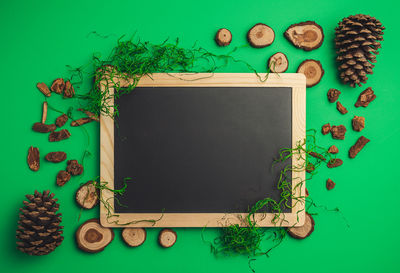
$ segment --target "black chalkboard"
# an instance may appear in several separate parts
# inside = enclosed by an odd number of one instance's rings
[[[126,193],[118,199],[124,206],[115,203],[115,213],[158,213],[164,209],[169,213],[195,213],[246,212],[256,201],[270,196],[278,201],[280,192],[276,188],[281,167],[271,168],[273,160],[281,148],[292,146],[292,89],[284,87],[137,87],[134,92],[117,101],[119,112],[115,128],[114,163],[115,189],[122,188],[124,177],[131,177]]]

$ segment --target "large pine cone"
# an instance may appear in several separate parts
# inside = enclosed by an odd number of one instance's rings
[[[372,63],[376,63],[376,54],[378,54],[378,49],[382,47],[379,41],[383,41],[383,30],[385,29],[381,22],[375,18],[368,15],[358,14],[343,19],[336,28],[336,35],[335,42],[338,56],[336,57],[339,64],[338,69],[343,82],[353,87],[357,85],[361,86],[362,83],[366,83],[367,79],[368,79],[367,74],[372,74],[374,65]]]
[[[56,247],[60,245],[64,239],[62,235],[63,231],[60,225],[61,221],[61,213],[56,213],[59,208],[59,204],[56,203],[58,199],[53,199],[54,194],[49,195],[50,191],[45,191],[42,193],[35,191],[34,195],[25,195],[29,201],[23,201],[24,207],[20,209],[20,220],[18,221],[17,238],[17,248],[21,251],[30,255],[45,255],[53,251]]]

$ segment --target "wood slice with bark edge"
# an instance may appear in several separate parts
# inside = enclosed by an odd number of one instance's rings
[[[297,73],[303,73],[306,77],[306,86],[308,87],[312,87],[318,84],[321,80],[324,74],[324,71],[320,62],[316,60],[311,59],[307,59],[300,64],[297,70]]]
[[[309,213],[306,213],[305,216],[305,222],[303,226],[296,227],[292,227],[287,229],[288,234],[293,238],[298,239],[304,239],[310,236],[314,230],[315,223],[313,218],[312,217]]]
[[[302,22],[297,24],[293,24],[286,30],[284,34],[285,38],[289,41],[296,47],[302,49],[306,51],[310,51],[319,48],[322,44],[324,40],[324,35],[322,27],[313,21]]]
[[[268,61],[268,66],[271,71],[275,73],[282,73],[286,71],[287,71],[289,63],[287,57],[284,53],[280,52],[277,52],[270,57]]]
[[[232,35],[230,31],[229,30],[225,28],[222,28],[218,30],[215,36],[215,40],[218,45],[221,46],[227,46],[231,43],[232,39]]]
[[[100,225],[100,221],[97,219],[90,219],[83,223],[78,229],[75,234],[76,241],[79,248],[84,251],[90,253],[97,253],[103,251],[105,247],[111,243],[114,238],[114,233],[112,229],[103,227]]]
[[[51,95],[51,93],[49,89],[45,83],[37,83],[37,85],[36,85],[40,92],[42,92],[42,95],[43,93],[46,97],[50,97]]]
[[[145,241],[147,237],[147,234],[145,229],[143,228],[124,228],[122,232],[122,236],[123,240],[128,246],[133,247],[137,247],[142,245]]]
[[[42,111],[42,116],[41,123],[44,124],[45,124],[47,117],[48,104],[45,100],[45,102],[43,102]]]
[[[175,244],[177,239],[177,235],[176,232],[171,229],[166,229],[168,228],[161,230],[158,237],[158,241],[161,246],[165,248],[167,248],[171,247]]]
[[[40,167],[40,156],[39,149],[35,147],[31,146],[28,151],[28,155],[27,160],[29,168],[33,171],[38,171]]]
[[[75,197],[77,203],[81,208],[86,209],[91,209],[96,206],[99,202],[99,193],[100,195],[99,189],[96,188],[93,181],[88,181],[88,182],[81,186],[77,191]]]
[[[251,46],[255,48],[263,48],[268,46],[272,44],[275,38],[275,34],[272,28],[267,25],[262,23],[259,23],[255,25],[248,31],[247,35],[247,39]]]

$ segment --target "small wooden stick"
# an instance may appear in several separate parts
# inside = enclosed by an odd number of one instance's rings
[[[42,117],[42,121],[41,121],[44,125],[45,123],[47,118],[47,114],[48,104],[45,100],[45,102],[43,102],[43,108]]]

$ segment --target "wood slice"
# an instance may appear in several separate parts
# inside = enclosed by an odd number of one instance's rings
[[[321,26],[316,23],[312,21],[307,21],[289,26],[284,35],[295,47],[300,48],[306,51],[308,51],[319,48],[322,44],[324,39],[324,34]]]
[[[280,52],[278,52],[271,56],[268,61],[268,67],[270,68],[271,72],[279,73],[283,73],[284,72],[288,69],[288,65],[289,65],[287,57],[284,53]]]
[[[230,44],[232,40],[232,36],[231,32],[227,29],[226,28],[222,28],[217,31],[215,38],[216,43],[220,46],[226,46]]]
[[[122,232],[122,237],[125,243],[129,246],[133,247],[137,247],[141,245],[145,242],[147,235],[146,230],[143,228],[124,228]]]
[[[164,229],[160,231],[158,239],[159,243],[162,247],[167,248],[171,247],[175,244],[177,239],[177,235],[176,232],[170,229]]]
[[[306,77],[306,86],[308,87],[312,87],[319,83],[322,78],[324,74],[324,71],[320,62],[316,60],[309,59],[304,61],[298,66],[297,73],[303,73]]]
[[[85,209],[91,209],[98,204],[99,200],[99,189],[96,188],[93,181],[89,181],[83,185],[77,190],[76,195],[76,201],[79,206]]]
[[[314,230],[315,223],[312,217],[309,213],[306,213],[305,222],[303,226],[298,227],[294,227],[288,228],[288,234],[292,237],[296,239],[304,239],[309,236],[311,235]]]
[[[86,252],[92,253],[96,253],[102,251],[112,241],[114,237],[114,233],[112,229],[108,228],[102,227],[98,219],[90,219],[81,225],[76,232],[76,240],[78,247],[82,250]]]
[[[259,23],[255,25],[248,31],[247,36],[248,41],[250,45],[256,48],[262,48],[268,46],[272,44],[275,38],[275,34],[272,28],[262,23]]]

